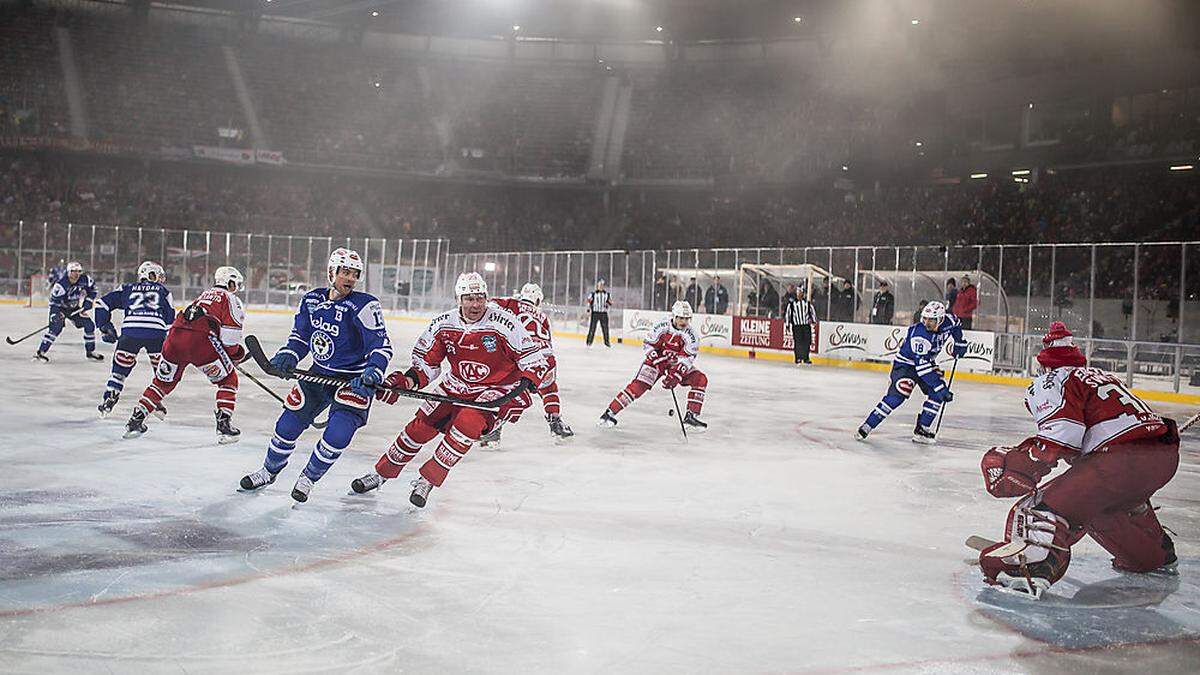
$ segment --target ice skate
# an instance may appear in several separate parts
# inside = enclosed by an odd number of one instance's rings
[[[918,424],[914,429],[912,440],[915,443],[930,445],[936,444],[936,438],[933,432],[927,428]]]
[[[291,495],[294,500],[299,503],[305,503],[312,488],[315,484],[307,475],[302,472],[293,487]]]
[[[104,361],[104,356],[94,351],[89,351],[85,355],[89,360]]]
[[[870,426],[864,423],[856,430],[855,436],[856,440],[861,441],[865,441],[868,437],[872,430]]]
[[[101,418],[106,418],[112,411],[119,400],[120,394],[112,389],[105,392],[101,405],[99,403],[98,410]]]
[[[618,421],[615,415],[610,411],[606,409],[597,424],[599,427],[610,428],[617,426]]]
[[[413,489],[410,495],[410,503],[419,508],[424,508],[427,502],[429,494],[433,488],[433,484],[423,477],[421,477],[412,482]]]
[[[569,438],[574,435],[573,431],[562,419],[559,415],[552,415],[547,417],[547,420],[551,433],[561,439]]]
[[[149,431],[145,424],[146,414],[140,406],[135,408],[126,425],[126,430],[123,436],[126,440],[138,437]]]
[[[355,494],[363,494],[378,488],[388,480],[374,471],[361,477],[354,479],[351,483],[351,488]]]
[[[240,430],[231,424],[231,413],[219,409],[216,413],[216,428],[218,436],[218,442],[221,444],[229,444],[238,442],[240,439]]]
[[[1113,559],[1111,563],[1114,570],[1127,573],[1145,574],[1159,576],[1178,576],[1178,560],[1173,541],[1170,536],[1164,533],[1163,538],[1162,546],[1167,552],[1164,564],[1152,570],[1141,572],[1143,571],[1130,570],[1119,564],[1117,560]]]
[[[45,352],[39,350],[34,354],[33,360],[40,363],[48,363],[51,361],[48,357]]]
[[[245,491],[252,491],[273,483],[276,480],[277,474],[269,472],[265,467],[263,467],[245,476],[241,479],[239,484],[241,489]]]
[[[706,431],[708,427],[707,423],[700,420],[698,416],[693,411],[688,411],[684,417],[683,422],[686,428],[697,433],[702,433]]]

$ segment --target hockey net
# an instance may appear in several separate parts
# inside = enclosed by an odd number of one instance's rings
[[[49,279],[48,275],[42,274],[34,274],[29,277],[27,281],[26,296],[26,307],[44,307],[48,306],[49,298]]]

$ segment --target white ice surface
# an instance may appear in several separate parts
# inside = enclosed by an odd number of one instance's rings
[[[1192,573],[1200,573],[1200,444],[1191,433],[1177,477],[1156,499],[1162,521],[1174,530],[1185,573],[1163,612],[1155,595],[1134,630],[1105,630],[1104,621],[1130,623],[1103,606],[1036,614],[995,610],[983,595],[962,540],[969,534],[998,536],[1009,504],[984,494],[977,464],[984,448],[1023,439],[1031,428],[1016,388],[959,382],[937,447],[916,446],[908,438],[920,404],[909,401],[863,445],[850,435],[886,388],[886,374],[701,355],[710,383],[705,413],[711,431],[682,444],[668,393],[656,388],[622,414],[616,430],[596,429],[594,420],[637,369],[640,347],[587,348],[571,338],[558,341],[564,415],[579,434],[568,443],[553,443],[537,408],[505,433],[500,450],[473,449],[421,512],[407,505],[408,483],[424,454],[399,478],[369,497],[348,495],[348,481],[368,470],[415,409],[414,403],[374,407],[372,419],[302,507],[294,509],[288,491],[318,435],[309,430],[280,481],[257,494],[238,494],[236,480],[259,465],[280,406],[243,379],[235,421],[244,431],[241,444],[218,446],[212,430],[212,386],[194,369],[166,402],[171,416],[139,440],[121,441],[124,420],[150,374],[143,356],[113,417],[101,421],[95,411],[111,364],[85,362],[79,333],[69,326],[45,366],[31,362],[35,341],[0,348],[7,395],[0,412],[0,671],[9,672],[395,672],[1049,672],[1194,672],[1200,661],[1200,599]],[[0,305],[0,332],[16,336],[37,327],[45,311]],[[271,348],[286,335],[291,317],[251,313],[246,326]],[[1087,540],[1076,549],[1077,571],[1108,578],[1106,553]],[[396,319],[387,323],[401,363],[423,325]],[[1078,625],[1110,640],[1083,646],[1069,640]],[[1155,405],[1179,419],[1189,412],[1181,406]]]

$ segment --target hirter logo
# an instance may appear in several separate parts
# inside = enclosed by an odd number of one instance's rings
[[[472,361],[463,361],[459,363],[459,372],[463,379],[468,382],[479,382],[487,378],[490,374],[490,367],[483,363]]]

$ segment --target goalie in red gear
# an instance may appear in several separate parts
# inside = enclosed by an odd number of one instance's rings
[[[421,389],[440,377],[435,392],[478,403],[500,398],[517,387],[522,378],[530,379],[540,391],[548,385],[554,375],[542,355],[542,350],[512,313],[488,303],[486,283],[479,274],[472,272],[461,274],[455,286],[459,307],[435,318],[413,347],[412,366],[407,370],[390,373],[376,397],[392,405],[400,396],[389,388]],[[533,402],[525,391],[519,397],[502,405],[498,413],[427,400],[375,465],[374,471],[352,481],[351,488],[355,493],[366,493],[398,475],[423,447],[441,434],[442,438],[432,457],[422,465],[409,502],[423,508],[433,487],[440,487],[471,446],[500,420],[514,419]],[[443,374],[442,361],[448,362],[449,370]]]
[[[603,427],[614,427],[617,423],[617,414],[646,392],[661,378],[665,389],[672,389],[681,384],[688,387],[687,410],[683,422],[690,429],[701,432],[707,429],[707,424],[698,418],[703,406],[708,381],[704,373],[694,367],[694,362],[698,354],[698,339],[690,324],[693,310],[687,301],[676,301],[672,307],[671,317],[658,323],[651,331],[644,342],[645,358],[634,379],[612,400],[597,424]]]
[[[1174,476],[1179,462],[1179,437],[1175,422],[1156,414],[1111,374],[1088,366],[1063,322],[1053,322],[1037,357],[1043,372],[1030,384],[1024,403],[1037,422],[1037,434],[1013,448],[992,448],[984,454],[981,466],[987,491],[998,498],[1021,497],[1008,514],[1003,541],[982,550],[979,561],[987,582],[1037,597],[1064,575],[1069,564],[1071,546],[1087,534],[1114,556],[1112,563],[1115,569],[1131,572],[1175,572],[1176,558],[1173,542],[1163,530],[1148,499]],[[1041,487],[1037,486],[1061,459],[1071,467]]]
[[[215,413],[219,443],[232,443],[239,440],[241,431],[231,425],[238,387],[238,378],[234,365],[246,359],[246,351],[241,343],[245,310],[235,293],[243,287],[243,275],[234,267],[222,266],[215,271],[215,286],[207,290],[176,316],[163,345],[161,357],[152,382],[143,393],[126,425],[125,438],[134,438],[146,432],[145,422],[148,414],[163,410],[162,401],[179,383],[188,365],[195,365],[217,387]]]
[[[561,417],[561,406],[557,381],[557,362],[553,351],[551,327],[548,317],[539,309],[544,296],[539,284],[530,282],[522,287],[518,298],[492,298],[491,302],[515,315],[542,351],[543,356],[554,376],[547,379],[548,383],[537,391],[542,400],[546,420],[552,434],[559,438],[569,438],[575,434]],[[494,445],[499,443],[503,422],[479,439],[481,446]],[[515,418],[510,422],[516,422]]]

